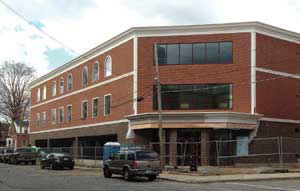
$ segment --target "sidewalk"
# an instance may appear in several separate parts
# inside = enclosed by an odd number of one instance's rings
[[[160,174],[158,178],[164,180],[180,182],[187,183],[209,183],[220,182],[241,181],[250,181],[261,180],[282,179],[293,179],[300,178],[300,173],[287,173],[267,174],[245,174],[227,175],[207,176],[199,176],[183,175],[179,175],[163,173],[164,174]]]

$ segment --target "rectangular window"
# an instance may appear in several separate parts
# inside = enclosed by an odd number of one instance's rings
[[[93,116],[94,118],[98,116],[98,98],[94,98],[93,101]]]
[[[232,84],[196,84],[192,85],[164,85],[161,87],[162,99],[162,110],[176,110],[185,109],[200,110],[219,109],[221,110],[232,109]],[[157,109],[156,87],[154,87],[154,92],[153,103],[154,109]]]
[[[219,61],[219,43],[207,43],[206,46],[206,62],[209,63],[218,63]]]
[[[95,64],[94,62],[93,73],[93,80],[95,81],[99,80],[99,64],[97,61]]]
[[[67,83],[67,87],[68,91],[71,91],[73,87],[73,78],[72,74],[69,74],[68,76]]]
[[[43,112],[42,115],[42,127],[46,127],[46,123],[47,117],[46,116],[46,112]]]
[[[68,105],[67,108],[67,121],[70,122],[72,121],[72,105]]]
[[[52,89],[52,96],[56,96],[56,82],[53,82]]]
[[[61,107],[59,109],[59,123],[63,123],[64,121],[64,109],[65,108]]]
[[[196,64],[204,64],[205,62],[205,43],[196,43],[198,44],[193,44],[193,63]]]
[[[230,42],[224,42],[220,43],[220,62],[223,63],[232,63],[232,51],[233,53],[232,47],[232,43]]]
[[[104,113],[105,117],[106,115],[110,115],[111,113],[111,95],[105,95],[104,98]]]
[[[157,45],[157,50],[158,62],[160,65],[167,64],[213,64],[224,63],[224,64],[233,62],[233,57],[232,42],[209,42],[207,43],[201,43],[179,44],[163,44]]]
[[[40,88],[38,88],[37,93],[37,102],[40,102],[41,95]]]
[[[36,127],[39,128],[40,126],[40,113],[37,113],[36,118]]]
[[[192,64],[193,62],[193,57],[192,44],[180,44],[180,64]]]
[[[52,109],[51,112],[51,124],[54,125],[56,124],[56,109]]]
[[[46,96],[47,88],[45,85],[43,88],[43,100],[46,100]]]
[[[82,104],[82,117],[81,115],[82,119],[86,119],[88,115],[88,101],[83,101]]]
[[[63,94],[64,92],[64,79],[63,76],[60,80],[59,88],[60,86],[59,90],[60,88],[60,94]]]
[[[167,64],[179,64],[179,45],[177,44],[169,44],[171,45],[167,45]]]
[[[249,148],[248,147],[249,141],[247,136],[237,136],[236,139],[237,139],[236,150],[236,155],[239,156],[248,156],[249,152]]]

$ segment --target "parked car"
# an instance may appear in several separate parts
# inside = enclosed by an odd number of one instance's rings
[[[72,170],[74,167],[75,163],[71,155],[63,153],[51,153],[45,156],[40,159],[40,165],[41,169],[47,168],[55,170],[56,169],[61,169],[68,168]]]
[[[39,154],[36,150],[36,149],[29,147],[21,147],[23,148],[18,148],[14,150],[14,151],[9,157],[9,163],[12,164],[16,164],[16,165],[23,162],[24,163],[26,164],[31,163],[32,165],[36,165],[37,157],[38,159]]]
[[[140,176],[147,177],[151,181],[155,180],[161,171],[160,166],[160,162],[159,157],[157,153],[152,151],[138,150],[131,150],[127,151],[121,151],[112,155],[109,160],[104,161],[104,168],[103,166],[104,177],[109,178],[114,174],[123,175],[125,180],[129,180],[136,176],[142,177]]]
[[[9,163],[9,159],[10,155],[12,155],[14,151],[14,149],[12,148],[7,148],[9,147],[5,148],[3,151],[3,154],[1,156],[1,161],[5,163]]]

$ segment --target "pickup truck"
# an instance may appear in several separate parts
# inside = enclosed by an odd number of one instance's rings
[[[30,163],[29,162],[33,165],[36,165],[36,162],[39,156],[39,153],[34,149],[30,147],[21,147],[23,148],[18,148],[14,150],[14,151],[9,157],[9,163],[12,164],[16,164],[16,165],[22,162],[26,164]]]

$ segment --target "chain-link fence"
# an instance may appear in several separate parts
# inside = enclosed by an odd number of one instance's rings
[[[276,164],[295,163],[300,162],[300,138],[282,137],[272,137],[268,138],[258,138],[251,140],[247,139],[227,140],[223,140],[204,142],[192,142],[188,141],[174,142],[166,142],[161,145],[160,143],[151,143],[147,145],[122,145],[122,149],[143,149],[152,150],[158,153],[163,164],[175,166],[188,166],[192,164],[198,166],[204,165],[221,166],[231,166],[239,164],[253,164],[257,165]],[[46,153],[56,152],[63,153],[67,153],[71,155],[76,159],[80,159],[95,160],[99,161],[103,159],[103,147],[52,147],[48,148],[41,148],[42,151]]]

